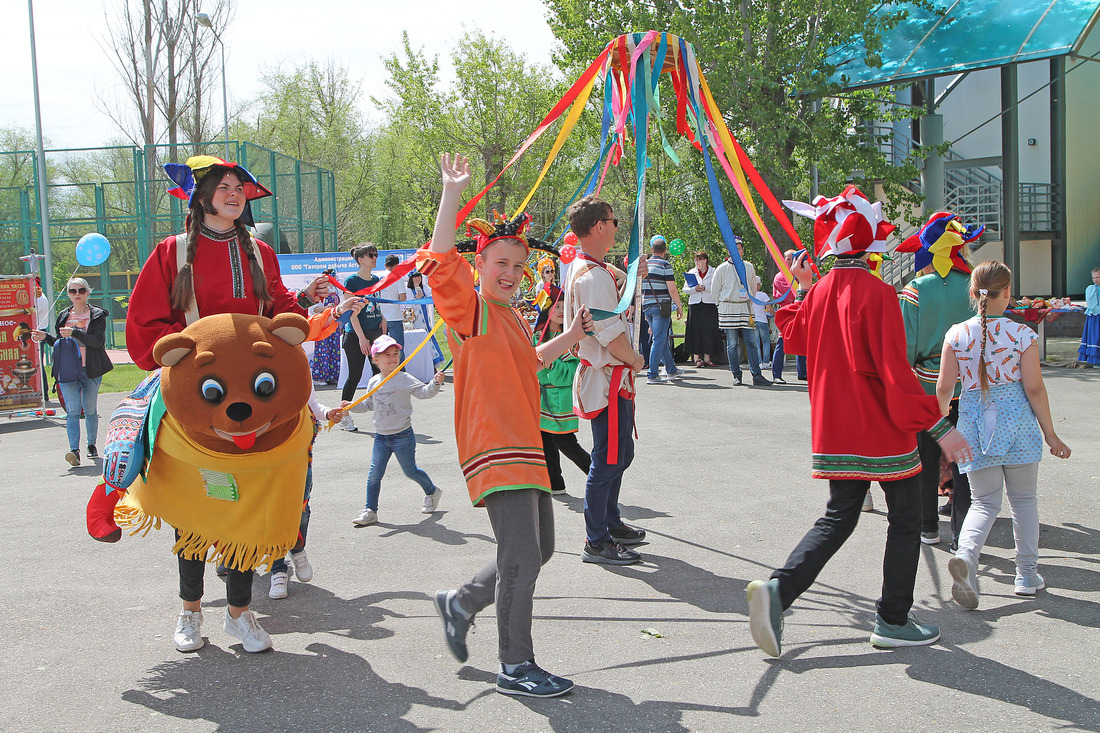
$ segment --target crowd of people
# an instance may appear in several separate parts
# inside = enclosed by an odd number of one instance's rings
[[[559,284],[551,259],[540,261],[540,311],[532,326],[512,306],[533,249],[551,249],[530,234],[527,214],[478,227],[472,241],[456,242],[454,221],[471,174],[466,157],[441,157],[442,194],[431,244],[417,252],[414,272],[397,277],[398,258],[388,258],[386,284],[374,272],[380,252],[369,243],[350,250],[358,268],[337,296],[324,272],[298,294],[286,290],[273,249],[249,235],[249,201],[270,194],[240,165],[203,155],[167,169],[189,203],[186,231],[159,243],[136,280],[126,327],[127,347],[137,365],[152,370],[155,341],[207,315],[296,313],[310,317],[315,387],[336,384],[340,348],[349,367],[337,408],[309,399],[315,433],[323,421],[354,429],[349,412],[372,412],[375,433],[364,508],[352,521],[361,526],[378,523],[380,487],[391,454],[423,492],[422,513],[436,512],[443,492],[416,463],[411,398],[430,399],[440,392],[444,371],[425,383],[402,371],[404,302],[429,296],[445,324],[454,367],[455,439],[471,504],[485,509],[496,541],[496,554],[464,583],[434,594],[447,648],[462,663],[468,658],[467,633],[477,614],[495,603],[498,632],[498,692],[546,698],[568,693],[574,683],[537,665],[531,628],[536,580],[555,548],[552,496],[566,491],[561,454],[585,474],[583,563],[638,564],[646,530],[624,524],[619,507],[624,475],[634,459],[635,376],[646,371],[648,385],[674,381],[682,374],[671,349],[671,320],[687,317],[685,350],[696,368],[712,368],[723,347],[735,385],[743,383],[742,348],[754,387],[782,383],[787,353],[795,356],[796,377],[808,381],[814,477],[829,480],[827,510],[770,578],[748,584],[751,636],[763,651],[777,657],[782,651],[782,618],[853,531],[876,480],[885,492],[888,523],[882,589],[870,642],[885,647],[931,644],[940,631],[910,614],[920,543],[940,542],[936,507],[942,457],[952,468],[952,596],[965,609],[978,607],[977,559],[1007,486],[1017,544],[1015,593],[1032,596],[1045,585],[1038,568],[1037,470],[1043,439],[1057,458],[1071,455],[1054,430],[1031,331],[1005,318],[1011,275],[999,262],[970,267],[966,244],[980,234],[939,213],[906,246],[916,253],[919,276],[899,296],[871,272],[868,260],[885,250],[885,222],[868,222],[867,236],[830,237],[826,226],[815,227],[815,256],[836,258],[828,274],[816,281],[806,251],[784,253],[794,283],[776,274],[769,297],[750,262],[727,258],[715,267],[701,250],[679,289],[663,237],[653,237],[641,277],[641,313],[620,305],[629,277],[606,261],[620,224],[610,203],[590,194],[571,205],[567,220],[577,239],[577,258]],[[73,306],[60,314],[54,329],[80,343],[81,371],[65,402],[84,405],[89,457],[95,456],[95,393],[102,370],[103,326],[87,303],[88,284],[76,278],[68,284]],[[271,648],[270,637],[250,610],[254,567],[224,567],[228,600],[223,627],[251,653]],[[205,561],[180,549],[178,563],[181,602],[173,640],[180,652],[200,649]],[[285,598],[291,573],[308,583],[314,574],[306,552],[312,468],[306,474],[298,542],[271,566],[270,598]],[[862,211],[863,195],[851,186],[833,202]],[[69,443],[79,462],[79,415],[70,406]],[[368,359],[378,368],[361,399],[353,402]],[[348,314],[342,335],[322,337],[321,325]],[[586,452],[577,439],[580,419],[590,423],[592,449]],[[638,325],[651,338],[644,352],[635,351],[631,336]],[[817,218],[823,209],[805,204],[797,213]],[[57,337],[36,330],[34,338],[51,342]]]

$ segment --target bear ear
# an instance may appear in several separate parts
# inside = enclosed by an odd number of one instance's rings
[[[271,332],[278,337],[291,345],[300,345],[310,333],[310,329],[308,321],[300,315],[289,313],[284,313],[275,316],[271,322]]]
[[[156,342],[153,352],[154,359],[161,367],[169,367],[174,366],[185,356],[196,348],[196,343],[193,338],[181,333],[176,333],[161,338]]]

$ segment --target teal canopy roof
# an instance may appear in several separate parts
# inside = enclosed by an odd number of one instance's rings
[[[941,15],[916,7],[910,7],[908,17],[882,36],[881,67],[868,67],[865,62],[866,50],[861,40],[830,50],[829,60],[838,67],[831,80],[838,82],[847,77],[846,89],[854,89],[890,84],[1077,53],[1100,13],[1100,3],[1095,0],[940,0],[946,11]],[[883,11],[896,11],[899,5],[891,5]]]

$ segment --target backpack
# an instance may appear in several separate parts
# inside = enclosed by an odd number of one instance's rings
[[[102,456],[104,482],[115,489],[127,489],[142,471],[151,448],[151,436],[155,431],[151,430],[150,420],[157,421],[159,416],[151,413],[159,392],[161,371],[157,369],[141,382],[130,395],[123,399],[113,413],[108,424]]]
[[[53,374],[57,383],[70,383],[80,381],[82,366],[79,344],[73,337],[66,338],[62,337],[55,341],[52,354],[53,366]]]

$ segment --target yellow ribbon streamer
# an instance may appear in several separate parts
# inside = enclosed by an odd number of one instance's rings
[[[585,108],[597,76],[593,75],[574,102],[567,117],[541,170],[534,185],[517,209],[513,217],[524,211],[542,182],[550,166],[554,160],[579,119]]]
[[[422,348],[429,343],[434,335],[444,323],[443,319],[439,318],[423,340],[405,359],[391,374],[382,379],[378,385],[347,406],[348,407],[341,408],[341,412],[345,412],[358,405],[375,393],[395,375],[401,371]],[[330,430],[337,423],[331,419],[326,426],[326,430]]]

